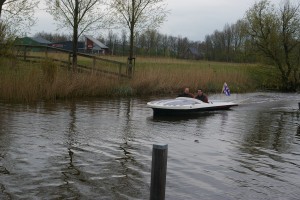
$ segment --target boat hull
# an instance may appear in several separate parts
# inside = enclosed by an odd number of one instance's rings
[[[181,98],[163,100],[150,102],[147,103],[148,107],[152,108],[153,110],[153,114],[154,116],[169,115],[171,116],[176,115],[186,115],[197,114],[205,111],[209,111],[226,110],[230,109],[232,107],[237,106],[239,105],[231,102],[213,102],[205,103],[196,99],[180,97]]]
[[[206,108],[190,109],[177,109],[175,110],[171,109],[153,108],[153,115],[157,116],[160,115],[183,115],[192,114],[196,114],[207,111],[213,111],[224,110],[228,110],[232,107],[238,105],[232,105],[230,106],[224,106],[210,107]]]

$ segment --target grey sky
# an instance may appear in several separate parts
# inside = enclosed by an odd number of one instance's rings
[[[168,5],[167,9],[170,11],[166,21],[162,25],[159,30],[160,33],[174,36],[188,37],[187,38],[194,41],[203,41],[206,35],[212,34],[216,30],[222,30],[226,23],[231,24],[235,23],[239,19],[243,18],[246,11],[251,7],[252,7],[257,0],[164,0]],[[33,27],[31,32],[33,33],[45,31],[46,32],[56,32],[56,27],[51,16],[44,11],[40,11],[37,16],[38,18],[38,23]],[[272,0],[271,2],[277,5],[279,5],[282,0]],[[296,2],[297,0],[290,0]]]
[[[161,28],[160,27],[160,32],[166,34],[170,34],[174,36],[179,36],[186,37],[192,40],[197,41],[203,41],[206,35],[212,34],[216,30],[222,30],[226,23],[232,24],[243,18],[247,10],[255,4],[256,0],[165,0],[168,4],[168,8],[170,9],[170,13],[167,20]],[[282,0],[272,0],[272,3],[278,5]]]

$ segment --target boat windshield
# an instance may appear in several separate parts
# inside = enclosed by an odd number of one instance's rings
[[[181,106],[188,105],[201,104],[202,102],[196,99],[190,98],[188,98],[180,97],[175,99],[169,100],[165,100],[157,102],[161,104],[162,104],[166,106]]]
[[[179,100],[189,104],[198,104],[203,103],[203,102],[197,99],[185,97],[179,97],[175,99],[178,100]]]

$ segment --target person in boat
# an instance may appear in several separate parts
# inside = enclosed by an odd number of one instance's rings
[[[178,97],[184,97],[195,98],[195,96],[191,93],[189,92],[189,88],[185,88],[183,93],[178,95]]]
[[[202,89],[198,89],[197,94],[195,98],[202,101],[206,103],[208,103],[208,98],[202,91]]]

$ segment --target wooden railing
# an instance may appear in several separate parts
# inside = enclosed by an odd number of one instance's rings
[[[60,66],[69,68],[70,70],[72,67],[72,58],[73,54],[72,51],[67,50],[53,47],[49,46],[35,45],[14,45],[17,58],[26,61],[38,62],[47,59],[49,59],[59,64]],[[120,62],[102,58],[100,56],[83,53],[77,52],[77,70],[82,71],[88,71],[96,73],[100,73],[104,75],[122,77],[126,77],[130,78],[132,76],[131,72],[129,75],[128,64]]]

